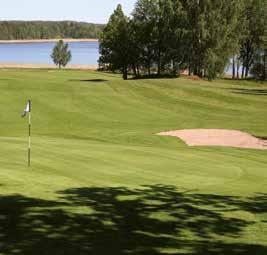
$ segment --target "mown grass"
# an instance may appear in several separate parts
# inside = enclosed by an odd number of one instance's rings
[[[171,254],[212,255],[267,254],[267,151],[214,147],[188,147],[179,139],[154,135],[160,131],[190,128],[222,128],[242,130],[261,137],[267,137],[267,84],[247,81],[193,81],[187,78],[171,79],[152,79],[123,81],[117,74],[79,71],[33,70],[0,70],[0,156],[0,254],[135,254],[142,255]],[[33,101],[32,124],[32,167],[27,168],[27,120],[19,118],[28,98]]]

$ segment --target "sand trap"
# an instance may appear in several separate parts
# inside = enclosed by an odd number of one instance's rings
[[[253,136],[247,133],[235,130],[211,129],[194,129],[190,130],[179,130],[162,132],[157,135],[167,136],[171,136],[178,137],[184,141],[187,145],[192,146],[222,146],[226,147],[247,148],[267,150],[267,140],[260,139]]]

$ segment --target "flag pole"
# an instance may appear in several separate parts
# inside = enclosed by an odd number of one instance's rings
[[[28,121],[29,121],[28,124],[28,167],[30,167],[31,163],[31,100],[29,100],[29,106]]]

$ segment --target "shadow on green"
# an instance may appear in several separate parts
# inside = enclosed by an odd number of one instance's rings
[[[237,94],[253,95],[263,96],[267,96],[267,89],[247,89],[235,88],[230,90],[232,91],[230,92]]]
[[[145,186],[140,189],[130,189],[122,187],[95,187],[69,189],[57,193],[61,197],[56,201],[51,201],[24,197],[20,195],[6,196],[0,196],[0,254],[35,255],[62,254],[66,255],[75,254],[107,254],[122,255],[126,254],[149,255],[185,254],[190,255],[216,255],[220,254],[235,255],[267,254],[267,246],[241,243],[219,241],[215,236],[222,236],[234,239],[240,236],[245,228],[255,222],[225,216],[224,212],[245,211],[260,214],[267,212],[267,194],[259,194],[254,197],[243,199],[239,197],[181,192],[171,186],[156,185],[152,186]]]
[[[101,82],[106,82],[109,80],[103,79],[72,79],[68,81],[86,82],[98,83]]]

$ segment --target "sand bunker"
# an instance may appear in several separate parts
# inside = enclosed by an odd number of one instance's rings
[[[235,130],[211,129],[193,129],[191,130],[180,130],[164,132],[159,133],[159,135],[167,136],[171,136],[178,137],[184,141],[187,145],[192,146],[222,146],[226,147],[247,148],[267,150],[267,140],[260,139],[253,136],[247,133]]]

